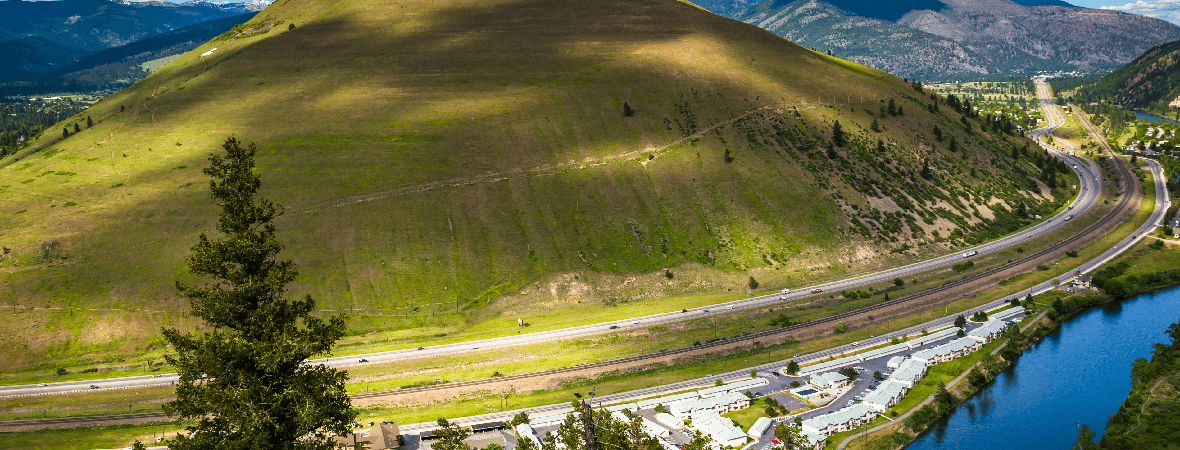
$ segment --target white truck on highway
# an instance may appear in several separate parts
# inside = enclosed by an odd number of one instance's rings
[[[973,251],[964,252],[963,254],[963,258],[969,258],[973,256],[977,255],[977,251],[971,250]]]

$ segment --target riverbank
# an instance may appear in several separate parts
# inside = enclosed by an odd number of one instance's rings
[[[1094,432],[1084,425],[1079,431],[1078,444],[1081,449],[1164,449],[1175,448],[1176,443],[1180,441],[1180,408],[1176,407],[1180,400],[1180,321],[1169,326],[1168,333],[1172,342],[1165,344],[1156,344],[1151,360],[1141,358],[1136,360],[1131,371],[1132,390],[1117,412],[1109,417],[1105,434],[1097,444],[1093,443]]]
[[[1006,334],[1001,345],[991,351],[998,356],[990,367],[982,360],[975,364],[965,365],[952,382],[946,383],[946,394],[935,392],[916,400],[914,404],[899,404],[895,411],[899,412],[898,421],[879,425],[871,424],[867,434],[864,429],[835,436],[828,448],[849,449],[894,449],[907,446],[931,431],[940,418],[950,414],[998,377],[1012,368],[1021,355],[1071,320],[1100,306],[1114,305],[1141,295],[1148,295],[1180,285],[1180,260],[1180,245],[1170,244],[1158,245],[1156,240],[1143,240],[1095,274],[1100,283],[1120,286],[1119,296],[1102,293],[1071,294],[1057,292],[1036,297],[1032,306],[1045,309],[1034,319],[1023,323],[1019,334]]]

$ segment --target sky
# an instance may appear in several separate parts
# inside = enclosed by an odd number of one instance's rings
[[[1180,25],[1180,0],[1136,0],[1132,1],[1122,0],[1065,0],[1077,6],[1091,8],[1110,9],[1162,19]]]

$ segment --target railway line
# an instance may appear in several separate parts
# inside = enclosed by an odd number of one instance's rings
[[[852,317],[890,308],[894,308],[954,290],[1038,260],[1094,236],[1119,218],[1133,212],[1135,194],[1138,190],[1138,179],[1120,159],[1112,156],[1112,169],[1120,179],[1121,192],[1115,205],[1101,218],[1078,233],[1025,257],[979,273],[954,280],[938,287],[862,308],[786,327],[721,340],[697,346],[668,350],[656,353],[543,371],[498,377],[353,395],[353,399],[374,399],[384,396],[471,387],[508,381],[515,381],[620,365],[637,363],[695,352],[703,352],[743,342],[780,335],[789,336],[792,332],[827,324],[834,324]],[[34,419],[0,422],[0,431],[27,428],[56,428],[72,426],[92,426],[101,424],[166,422],[170,420],[163,412],[99,416]],[[800,363],[807,364],[847,350],[846,346],[802,356],[795,359]],[[1034,135],[1038,142],[1043,135],[1063,122],[1063,118],[1055,116],[1050,125],[1038,131],[1045,131]],[[951,318],[945,317],[919,326],[934,327],[949,326]],[[913,331],[916,327],[877,337],[876,341],[887,341],[893,336]],[[1046,102],[1046,111],[1056,111]],[[764,369],[780,363],[759,366]],[[1066,158],[1059,153],[1058,158]]]

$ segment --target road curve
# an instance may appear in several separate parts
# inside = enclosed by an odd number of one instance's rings
[[[800,299],[815,295],[811,291],[818,289],[825,293],[854,289],[870,284],[890,281],[895,278],[907,278],[919,273],[946,267],[963,261],[965,252],[974,251],[981,255],[997,252],[1042,236],[1064,225],[1068,217],[1086,212],[1096,203],[1100,192],[1098,180],[1100,172],[1093,161],[1066,154],[1047,146],[1050,153],[1068,163],[1080,179],[1080,191],[1069,207],[1050,218],[1018,232],[980,245],[937,257],[872,273],[793,290],[788,293],[769,294],[710,306],[575,327],[433,346],[311,360],[332,367],[344,367],[367,363],[377,363],[456,354],[482,350],[540,343],[604,333],[617,329],[648,326],[669,322],[705,317],[734,310],[762,307],[785,301]],[[0,397],[69,393],[88,390],[92,385],[100,389],[115,389],[172,384],[179,378],[174,374],[155,375],[48,383],[44,385],[20,385],[0,386]],[[1050,118],[1050,125],[1030,132],[1029,136],[1040,142],[1041,137],[1064,122],[1059,114]]]

